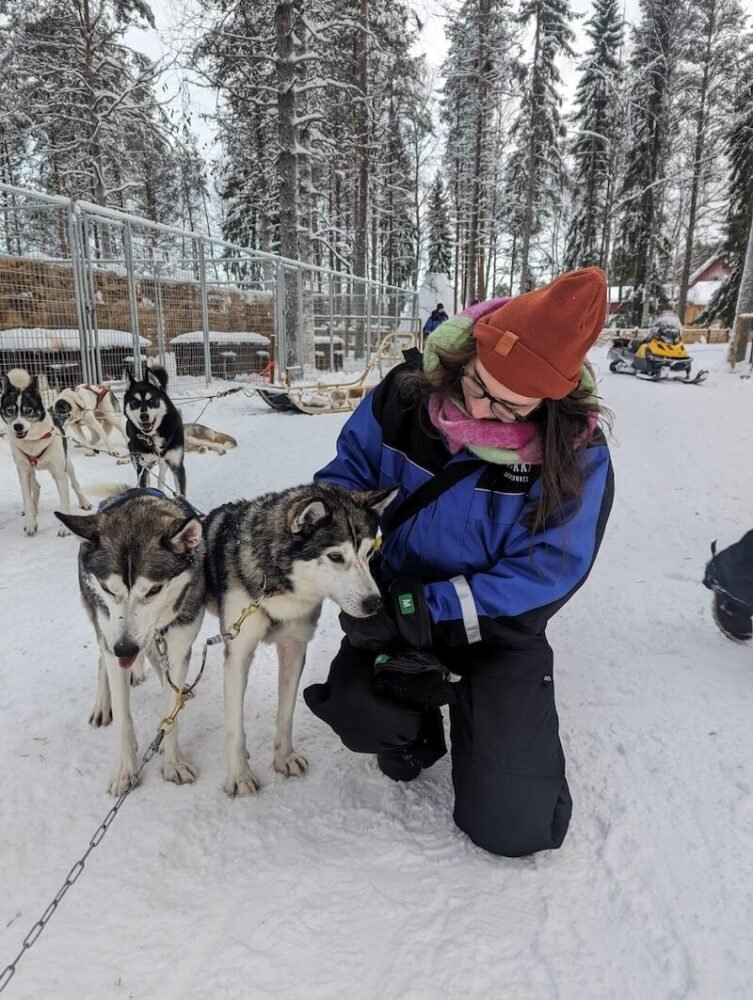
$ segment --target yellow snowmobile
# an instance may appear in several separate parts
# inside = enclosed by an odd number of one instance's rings
[[[680,321],[674,314],[666,313],[659,316],[652,322],[645,337],[632,339],[621,337],[614,337],[608,353],[610,371],[614,373],[634,375],[654,381],[677,381],[687,384],[699,384],[706,380],[709,371],[701,370],[691,379],[692,360],[682,340]]]

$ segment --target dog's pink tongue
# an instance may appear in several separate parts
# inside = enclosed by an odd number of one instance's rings
[[[121,668],[126,669],[132,666],[136,659],[138,654],[126,657],[120,657],[118,661]]]

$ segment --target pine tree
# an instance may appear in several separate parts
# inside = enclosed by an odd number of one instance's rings
[[[627,89],[631,97],[626,126],[630,141],[620,199],[624,205],[617,259],[622,260],[624,269],[619,281],[629,281],[633,288],[632,325],[645,325],[651,307],[664,305],[663,279],[668,263],[669,249],[665,234],[664,189],[673,123],[672,113],[676,66],[679,53],[679,35],[682,12],[677,0],[640,0],[642,19],[635,31]]]
[[[696,320],[700,324],[706,324],[718,318],[728,325],[732,324],[735,317],[749,234],[753,223],[753,69],[753,45],[749,45],[739,65],[740,75],[735,93],[733,125],[727,137],[725,149],[730,166],[723,255],[731,267],[731,274],[715,294],[703,314]]]
[[[734,75],[729,70],[738,60],[745,17],[739,0],[690,0],[685,31],[686,42],[683,54],[683,63],[679,76],[681,123],[688,123],[687,145],[689,154],[690,189],[683,263],[679,293],[679,316],[684,317],[687,300],[687,291],[694,251],[696,227],[704,191],[721,174],[722,162],[713,152],[721,145],[725,128],[730,126],[726,109],[732,105],[734,93]]]
[[[536,234],[544,218],[553,208],[552,195],[562,184],[562,158],[560,148],[562,129],[560,114],[561,97],[558,91],[562,79],[556,64],[557,57],[573,54],[570,44],[575,35],[567,22],[573,17],[567,0],[525,0],[519,13],[522,22],[533,26],[534,39],[531,63],[528,68],[521,107],[512,132],[522,152],[526,183],[525,196],[525,215],[521,237],[520,290],[529,288],[532,279],[530,263],[532,237]]]
[[[495,270],[501,151],[508,129],[507,121],[515,81],[519,76],[517,30],[509,0],[465,0],[448,22],[449,50],[442,70],[446,80],[442,101],[442,113],[448,132],[444,156],[448,188],[455,228],[455,259],[453,268],[461,301],[486,297],[490,269]]]
[[[443,273],[452,278],[452,246],[450,225],[446,194],[442,178],[438,173],[433,183],[429,197],[427,223],[429,232],[428,261],[428,270],[433,273]]]
[[[620,100],[621,74],[620,55],[623,28],[619,0],[596,0],[593,15],[586,25],[586,33],[592,43],[580,67],[580,76],[575,96],[576,110],[572,118],[577,128],[571,151],[575,164],[573,174],[575,204],[567,236],[564,266],[569,269],[594,265],[606,268],[610,236],[609,223],[618,145],[620,141]]]
[[[373,30],[376,42],[371,60],[370,99],[371,117],[371,169],[372,174],[370,214],[377,217],[375,227],[379,234],[382,262],[377,271],[390,284],[415,286],[417,279],[418,240],[416,203],[422,198],[416,160],[423,138],[432,127],[426,111],[426,79],[422,60],[411,55],[411,15],[407,4],[393,0],[372,0]]]
[[[83,0],[75,4],[62,0],[43,0],[31,8],[20,2],[9,3],[9,23],[13,41],[14,73],[21,86],[18,99],[29,125],[37,159],[39,179],[47,190],[108,205],[127,206],[139,183],[130,169],[134,156],[151,144],[163,142],[168,131],[153,94],[159,69],[152,61],[127,46],[124,39],[129,28],[155,26],[151,8],[141,0]]]

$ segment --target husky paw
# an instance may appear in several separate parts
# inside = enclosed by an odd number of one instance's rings
[[[65,526],[61,525],[58,529],[57,533],[58,537],[65,537],[71,535],[71,532]],[[36,528],[34,532],[28,531],[27,530],[27,534],[32,534],[36,532]]]
[[[109,703],[100,705],[97,701],[89,717],[89,724],[96,728],[110,725],[112,722],[112,709]]]
[[[96,457],[97,454],[98,453],[92,450],[86,450],[84,453],[86,457]]]
[[[27,521],[24,527],[24,531],[27,536],[34,536],[37,532],[37,521]],[[68,530],[61,526],[61,528],[58,532],[59,535],[67,535],[71,533]]]
[[[301,776],[305,774],[308,768],[308,762],[305,756],[295,751],[286,755],[276,754],[274,760],[274,769],[287,776]]]
[[[93,510],[93,505],[86,500],[84,500],[79,502],[79,509],[86,511]]]
[[[228,774],[224,787],[225,792],[232,797],[253,795],[259,790],[260,784],[247,766],[237,774],[232,772]]]
[[[138,782],[136,775],[136,766],[126,763],[121,763],[117,767],[109,788],[110,794],[114,796],[120,796],[130,787],[135,786]]]
[[[120,458],[116,460],[116,465],[131,465],[131,459],[129,458]]]
[[[162,764],[162,774],[164,779],[179,785],[193,783],[196,779],[198,775],[198,769],[182,756],[171,760],[164,760]]]

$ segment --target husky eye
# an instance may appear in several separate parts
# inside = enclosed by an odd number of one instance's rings
[[[149,589],[145,595],[146,599],[157,595],[163,588],[164,584],[160,584],[154,586]]]
[[[331,552],[327,554],[328,559],[334,563],[338,563],[339,564],[344,563],[344,556],[339,552]]]
[[[22,408],[22,412],[24,416],[29,416],[33,415],[34,411],[33,407],[29,406],[25,406],[23,407]]]
[[[6,416],[11,417],[15,415],[16,411],[16,406],[7,406],[4,411]]]

